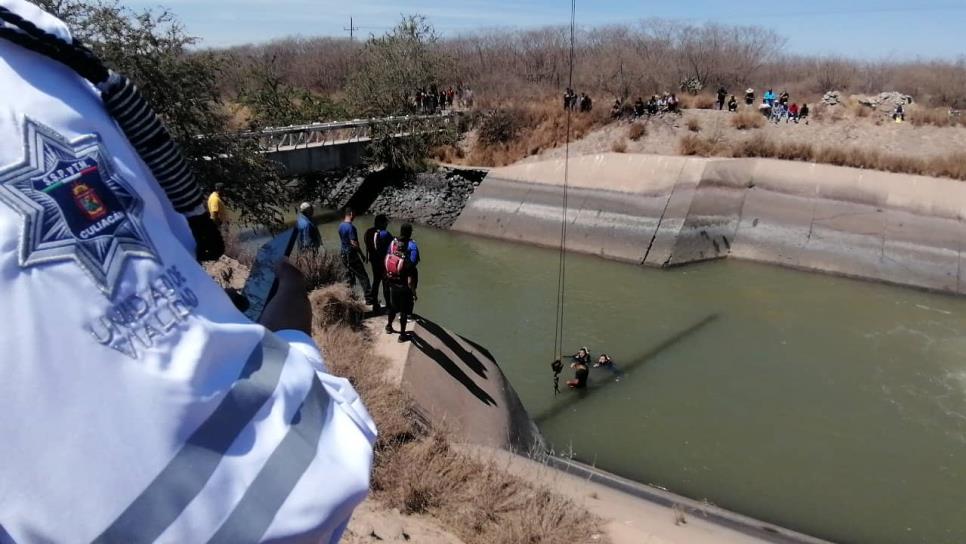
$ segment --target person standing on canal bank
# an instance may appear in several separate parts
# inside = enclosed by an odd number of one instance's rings
[[[354,288],[357,281],[363,290],[364,295],[367,304],[372,304],[371,295],[371,284],[364,263],[365,258],[359,243],[357,230],[353,223],[355,218],[355,211],[348,206],[345,210],[344,220],[340,225],[338,230],[341,244],[341,260],[346,269],[346,280],[350,288]]]
[[[304,202],[300,205],[296,223],[297,234],[299,252],[304,253],[309,252],[316,253],[322,244],[320,233],[314,221],[314,208],[309,202]]]
[[[216,225],[221,226],[225,223],[225,219],[226,211],[221,197],[224,187],[224,183],[217,183],[214,190],[210,195],[207,202],[208,211],[212,220]]]
[[[364,236],[367,255],[372,273],[372,284],[370,297],[373,303],[373,312],[380,311],[379,298],[380,284],[382,287],[384,303],[388,306],[390,301],[390,293],[389,284],[385,281],[385,258],[389,251],[390,246],[394,238],[388,230],[389,221],[387,216],[381,214],[376,216],[373,227],[367,230]]]
[[[390,334],[394,332],[393,326],[397,313],[400,318],[400,335],[398,339],[400,343],[408,341],[410,337],[406,331],[409,318],[413,312],[415,302],[418,298],[416,292],[418,280],[417,265],[419,261],[419,253],[418,248],[412,238],[412,225],[407,223],[401,226],[399,238],[392,241],[385,259],[385,280],[389,286],[390,293],[388,319],[386,332]]]

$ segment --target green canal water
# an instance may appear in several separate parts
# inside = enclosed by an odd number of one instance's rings
[[[417,227],[416,237],[423,252],[417,312],[489,347],[554,449],[623,476],[833,541],[873,543],[966,543],[966,307],[966,299],[734,261],[661,271],[574,255],[568,257],[565,338],[568,351],[586,344],[594,354],[609,353],[627,372],[619,379],[608,371],[592,370],[590,392],[582,395],[566,391],[555,399],[549,365],[552,356],[558,255],[553,251]],[[337,249],[334,223],[322,227],[329,247]],[[360,233],[371,222],[359,219]]]

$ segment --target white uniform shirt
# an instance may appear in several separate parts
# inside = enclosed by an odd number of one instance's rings
[[[326,374],[321,355],[309,337],[297,332],[270,333],[245,318],[194,260],[194,242],[184,217],[175,212],[139,157],[106,112],[94,87],[63,65],[0,38],[0,392],[0,542],[249,542],[264,541],[337,542],[355,505],[366,496],[376,428],[348,382]],[[0,0],[0,4],[60,37],[70,36],[62,23],[22,0]]]

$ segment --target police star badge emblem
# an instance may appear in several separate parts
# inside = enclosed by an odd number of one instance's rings
[[[158,261],[157,254],[141,221],[143,202],[112,168],[109,156],[96,135],[85,136],[70,142],[51,129],[28,118],[24,121],[25,157],[20,163],[0,169],[0,201],[15,210],[24,220],[19,246],[19,263],[22,268],[72,260],[90,276],[96,285],[108,298],[112,298],[126,262],[129,258],[143,258]]]

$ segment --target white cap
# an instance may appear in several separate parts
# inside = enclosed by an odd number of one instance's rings
[[[299,211],[305,211],[313,207],[311,203],[307,202],[302,202],[299,207]]]

